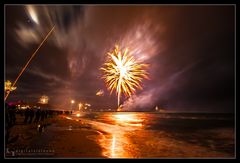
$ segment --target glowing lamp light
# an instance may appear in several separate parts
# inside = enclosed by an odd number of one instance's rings
[[[6,81],[5,82],[5,88],[4,88],[6,92],[16,90],[16,87],[13,87],[11,82],[8,80]]]
[[[78,107],[79,105],[79,110],[81,110],[81,109],[83,105],[84,104],[80,103],[79,103]]]
[[[39,103],[44,104],[48,104],[49,98],[48,96],[44,95],[40,97],[39,102]]]
[[[89,107],[92,105],[87,103],[85,105]]]

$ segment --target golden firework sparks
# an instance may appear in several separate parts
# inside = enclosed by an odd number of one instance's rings
[[[131,96],[138,89],[142,89],[141,85],[139,84],[141,83],[143,79],[148,79],[148,71],[147,73],[146,69],[148,66],[148,64],[144,64],[139,62],[136,58],[128,53],[128,48],[127,48],[123,51],[122,52],[116,44],[114,51],[108,53],[106,61],[101,69],[104,73],[103,78],[105,81],[107,87],[110,91],[110,95],[115,89],[118,97],[118,107],[120,104],[120,98],[122,93],[126,95],[127,96]]]
[[[104,91],[102,90],[98,90],[100,91],[97,91],[96,95],[99,96],[103,96],[104,95]]]

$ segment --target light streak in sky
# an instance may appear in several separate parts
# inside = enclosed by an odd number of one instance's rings
[[[18,80],[27,67],[30,63],[34,57],[37,53],[38,51],[42,46],[47,39],[53,31],[55,27],[54,25],[52,28],[48,33],[41,43],[40,43],[38,47],[31,56],[30,58],[20,72],[14,82],[12,86],[13,87],[15,86]],[[10,91],[8,92],[7,93],[4,99],[6,101],[10,93]]]
[[[39,24],[38,18],[36,12],[36,11],[32,5],[27,5],[27,8],[26,6],[29,15],[33,21],[37,24]]]

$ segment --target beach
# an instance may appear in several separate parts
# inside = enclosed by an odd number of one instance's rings
[[[10,152],[6,154],[6,157],[35,157],[33,158],[39,157],[43,158],[56,157],[60,158],[83,157],[85,158],[90,157],[102,158],[101,152],[101,148],[93,141],[87,138],[87,136],[98,134],[86,124],[80,122],[70,121],[66,119],[61,116],[56,116],[56,117],[46,120],[45,124],[47,124],[43,132],[39,132],[37,129],[38,124],[21,124],[24,118],[18,117],[17,119],[17,123],[10,131],[10,140],[15,138],[17,136],[18,138],[13,142],[7,144],[7,150]],[[17,151],[17,150],[21,152],[15,152],[13,156],[12,151]],[[70,130],[72,129],[68,126],[72,126],[76,129]]]
[[[43,132],[39,132],[37,129],[38,124],[22,124],[23,118],[18,115],[16,125],[10,129],[10,141],[7,145],[6,158],[20,157],[56,158],[234,158],[234,124],[231,115],[219,114],[172,114],[142,113],[132,112],[126,113],[122,112],[110,112],[108,113],[78,113],[70,115],[57,115],[52,118],[48,118],[44,121],[45,127]],[[45,150],[39,152],[35,150]],[[29,150],[27,151],[19,151],[20,150]]]

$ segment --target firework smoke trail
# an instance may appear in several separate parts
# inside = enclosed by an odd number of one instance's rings
[[[28,61],[22,69],[17,77],[14,82],[12,86],[13,87],[15,86],[18,80],[29,64],[37,53],[38,51],[50,35],[53,31],[55,27],[54,25],[52,28],[48,33],[41,43],[40,43],[38,47],[34,52]],[[8,95],[9,97],[10,91],[8,92],[7,93],[4,99],[6,102]]]
[[[107,58],[107,59],[102,68],[99,68],[104,71],[103,79],[105,79],[106,86],[107,86],[110,91],[111,94],[113,90],[116,90],[116,92],[118,99],[118,108],[120,105],[120,101],[121,95],[122,93],[126,95],[126,96],[130,96],[134,93],[135,93],[136,89],[142,89],[141,85],[139,84],[141,83],[143,79],[148,79],[148,73],[145,69],[149,66],[147,64],[139,63],[137,59],[134,58],[134,56],[130,55],[127,48],[125,49],[123,53],[122,52],[119,48],[120,47],[116,46],[113,52],[109,52]]]

